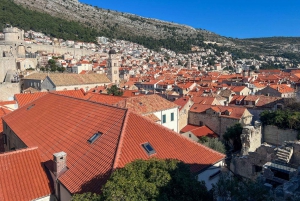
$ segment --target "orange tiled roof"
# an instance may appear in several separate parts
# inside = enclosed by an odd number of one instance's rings
[[[179,106],[179,110],[180,110],[188,103],[190,98],[188,97],[190,96],[186,96],[182,97],[178,99],[173,102],[174,103]]]
[[[28,147],[38,146],[41,154],[41,162],[52,160],[52,154],[62,151],[67,152],[67,165],[68,169],[64,174],[59,177],[59,181],[72,193],[81,192],[92,192],[99,193],[102,185],[106,182],[111,173],[113,168],[122,167],[133,160],[140,159],[148,159],[149,156],[141,146],[142,143],[149,142],[157,152],[152,157],[163,158],[174,158],[192,165],[191,170],[195,172],[199,171],[223,159],[224,155],[205,147],[186,138],[156,123],[129,110],[80,99],[50,93],[32,102],[33,106],[28,111],[27,107],[23,107],[3,117],[3,119],[9,126]],[[103,133],[92,145],[86,141],[95,133],[99,131]],[[20,121],[25,118],[28,121]]]
[[[163,98],[158,95],[154,94],[150,95],[142,96],[131,97],[126,99],[126,105],[125,107],[140,114],[146,114],[168,109],[178,107],[177,105]]]
[[[125,99],[125,97],[119,96],[108,95],[104,94],[94,93],[89,92],[88,95],[89,96],[88,100],[96,102],[101,103],[112,105],[117,105],[119,103],[124,101]]]
[[[129,112],[126,117],[124,127],[121,136],[119,148],[114,166],[116,168],[120,168],[137,159],[147,159],[154,157],[162,159],[171,158],[180,160],[187,164],[191,164],[191,172],[198,172],[220,160],[224,159],[224,155],[193,141],[173,131],[151,121],[150,119],[142,118],[137,114]],[[156,153],[150,156],[143,150],[141,144],[149,142],[156,152]]]
[[[276,90],[281,93],[291,93],[295,92],[295,89],[294,89],[290,87],[285,84],[280,84],[282,85],[270,85],[270,87]]]
[[[160,119],[152,113],[150,114],[145,115],[145,117],[149,118],[151,121],[156,122],[160,121]]]
[[[45,92],[27,93],[19,94],[15,94],[15,96],[14,97],[17,102],[19,107],[21,107],[41,97],[42,96],[46,95],[48,93],[55,93],[64,95],[69,96],[80,98],[83,98],[85,95],[84,91],[80,89],[81,90],[69,90],[59,91]]]
[[[33,200],[47,196],[51,194],[51,190],[49,185],[49,181],[45,172],[41,164],[41,158],[39,153],[37,147],[33,148],[29,148],[0,154],[0,170],[1,174],[0,181],[0,200],[19,201],[24,201]]]
[[[187,125],[179,132],[184,133],[189,131],[191,132],[196,136],[199,138],[204,136],[213,137],[217,137],[219,136],[206,126],[198,126],[187,124],[189,125]]]
[[[244,107],[226,106],[222,106],[218,105],[214,106],[208,105],[194,104],[191,108],[190,110],[191,112],[202,113],[209,109],[211,109],[217,112],[221,112],[220,116],[229,118],[240,119],[243,115],[246,110],[246,108]],[[232,109],[232,113],[231,111],[230,115],[223,115],[222,113],[226,111],[226,110],[229,111],[229,109]]]

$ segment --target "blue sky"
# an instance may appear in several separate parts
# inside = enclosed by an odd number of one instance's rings
[[[226,0],[216,0],[212,1],[206,0],[187,0],[183,1],[175,0],[130,0],[126,1],[122,0],[79,0],[80,2],[106,9],[115,10],[120,12],[124,12],[152,18],[189,25],[196,28],[205,29],[214,32],[223,36],[238,38],[267,37],[278,36],[300,36],[300,0]]]

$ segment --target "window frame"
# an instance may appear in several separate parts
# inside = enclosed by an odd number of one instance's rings
[[[166,114],[163,114],[162,117],[162,123],[166,123]]]
[[[174,112],[172,112],[171,115],[171,121],[174,121]]]

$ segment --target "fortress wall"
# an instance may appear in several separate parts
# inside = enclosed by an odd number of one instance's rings
[[[8,70],[12,70],[15,71],[16,69],[16,61],[14,57],[2,57],[4,58],[0,58],[0,83],[4,81],[5,76]]]
[[[0,84],[0,101],[5,101],[9,100],[9,98],[14,96],[14,94],[20,93],[20,84],[18,83],[3,83],[5,84]]]
[[[31,52],[44,51],[48,53],[55,53],[62,54],[69,53],[73,55],[77,55],[82,56],[94,54],[94,51],[90,50],[74,48],[63,47],[57,46],[47,45],[43,45],[29,44],[25,46],[27,47],[30,46],[31,48]]]
[[[297,139],[298,132],[297,130],[289,129],[280,129],[276,126],[270,125],[266,125],[268,126],[264,126],[263,132],[264,142],[267,142],[268,144],[277,145],[281,145],[285,142],[283,141],[296,141]]]

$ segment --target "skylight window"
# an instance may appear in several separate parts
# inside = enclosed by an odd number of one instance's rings
[[[142,146],[147,153],[148,155],[152,155],[152,154],[156,153],[156,152],[152,146],[149,142],[142,144]]]
[[[94,143],[103,133],[102,133],[98,131],[97,133],[96,133],[91,137],[87,140],[90,144]]]

